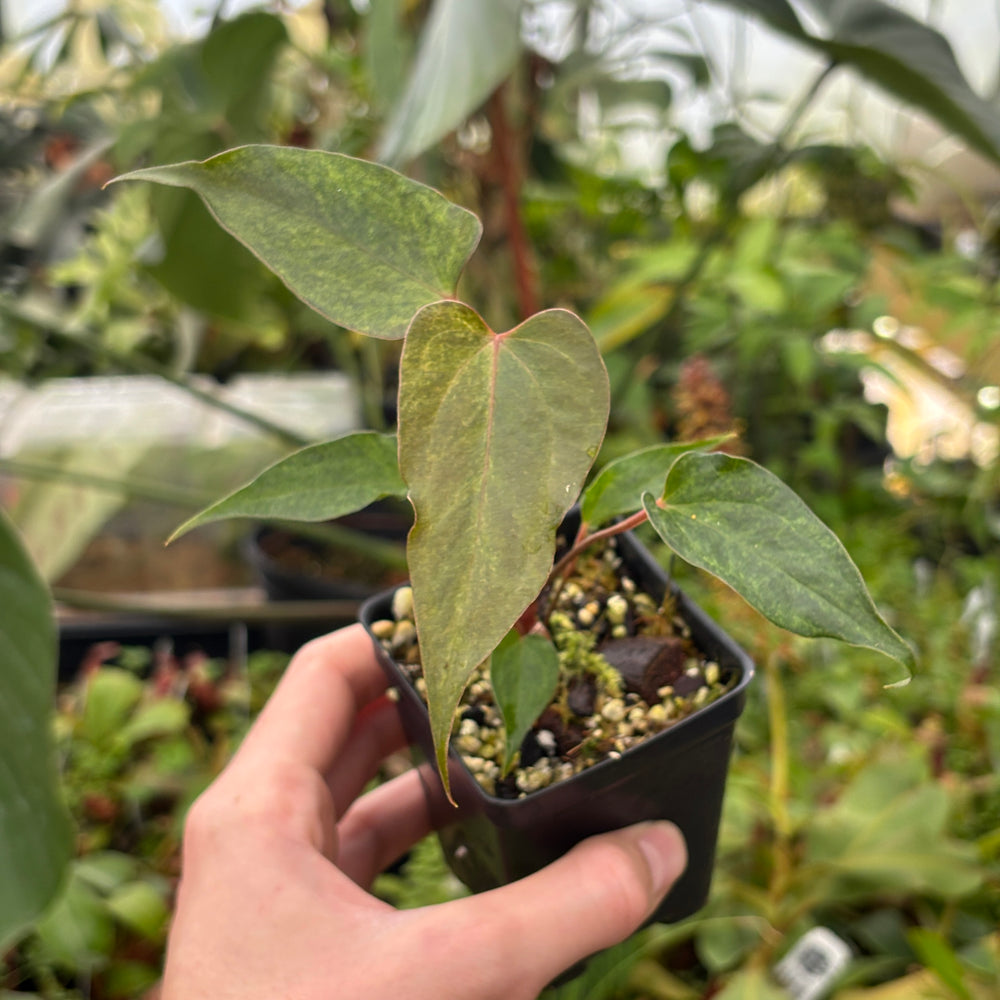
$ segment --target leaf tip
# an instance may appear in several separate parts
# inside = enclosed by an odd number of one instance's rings
[[[164,542],[164,547],[167,547],[182,536],[188,533],[196,524],[198,519],[196,515],[176,527]]]
[[[438,773],[441,780],[443,792],[449,804],[458,809],[458,805],[452,793],[450,779],[450,774],[448,764],[448,744],[446,740],[443,746],[436,747]]]

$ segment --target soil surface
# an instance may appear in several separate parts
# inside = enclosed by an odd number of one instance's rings
[[[503,798],[518,798],[570,777],[591,766],[616,757],[673,726],[726,692],[734,681],[694,646],[687,624],[677,615],[670,599],[663,604],[641,591],[626,569],[612,539],[604,548],[582,554],[568,573],[540,596],[533,631],[551,637],[560,657],[560,680],[554,699],[525,737],[511,771],[503,774],[504,730],[485,669],[477,672],[465,690],[451,742],[476,780],[488,793]],[[374,623],[372,629],[423,695],[425,688],[408,587],[396,592],[394,619]]]

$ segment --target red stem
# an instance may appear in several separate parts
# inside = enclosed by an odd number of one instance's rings
[[[538,277],[531,246],[521,214],[520,203],[521,171],[520,136],[516,134],[509,123],[502,84],[492,95],[489,104],[489,118],[493,136],[493,148],[497,167],[501,181],[507,237],[511,253],[521,321],[525,320],[539,311]]]
[[[596,542],[625,532],[634,528],[648,520],[648,515],[644,509],[628,518],[581,538],[579,535],[571,548],[555,565],[549,577],[550,582],[562,575],[565,570],[584,549]]]

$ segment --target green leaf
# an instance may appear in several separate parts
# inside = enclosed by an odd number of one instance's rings
[[[605,466],[584,491],[581,504],[581,514],[584,522],[594,528],[599,527],[617,516],[633,513],[641,509],[643,492],[658,492],[673,461],[682,454],[696,450],[709,450],[732,438],[733,434],[725,434],[692,442],[679,442],[649,446],[619,458]]]
[[[720,454],[689,453],[676,459],[667,476],[660,507],[651,492],[643,496],[643,504],[657,533],[680,557],[720,578],[770,621],[803,636],[826,636],[877,650],[912,668],[914,660],[912,649],[886,624],[876,609],[859,571],[838,539],[781,480],[751,460]]]
[[[456,128],[479,107],[512,71],[522,50],[520,23],[523,0],[436,0],[422,33],[413,69],[379,146],[378,157],[383,162],[399,165],[405,163],[430,147]]]
[[[200,312],[239,324],[248,331],[281,326],[275,312],[275,293],[287,294],[280,284],[247,249],[221,228],[203,203],[190,191],[162,188],[154,192],[151,203],[163,245],[163,256],[147,265],[148,273],[173,296]]]
[[[267,112],[273,99],[273,66],[284,47],[289,44],[287,29],[279,16],[263,11],[251,11],[234,18],[219,21],[202,42],[194,44],[200,78],[199,111],[223,115],[231,133],[247,138],[263,138],[268,132]],[[254,73],[246,72],[246,66],[254,66]]]
[[[105,902],[96,890],[74,872],[64,891],[38,924],[36,930],[44,959],[67,971],[86,974],[106,965],[110,958],[115,939],[114,922]]]
[[[102,851],[89,854],[74,862],[73,877],[82,880],[102,895],[106,896],[137,877],[142,864],[137,858],[116,851]]]
[[[129,86],[135,99],[155,91],[162,98],[155,117],[124,127],[115,146],[120,163],[161,163],[208,158],[226,147],[265,140],[273,132],[274,66],[289,41],[282,19],[275,15],[258,11],[219,21],[204,39],[169,47],[159,58],[136,73]],[[284,292],[253,256],[217,224],[200,200],[190,191],[159,188],[150,197],[162,241],[162,256],[148,265],[149,273],[173,295],[201,312],[237,323],[246,332],[258,335],[284,328],[274,300]],[[252,64],[254,73],[244,72]]]
[[[365,431],[346,435],[331,441],[308,446],[280,460],[265,470],[250,483],[206,508],[180,526],[171,537],[171,541],[194,528],[215,521],[236,517],[317,522],[340,517],[358,510],[379,499],[390,496],[405,497],[406,488],[399,474],[395,436]]]
[[[0,947],[0,951],[40,914],[56,894],[72,850],[71,824],[59,796],[50,725],[54,702],[56,667],[56,637],[48,594],[5,514],[0,510],[0,762]]]
[[[698,956],[704,966],[714,974],[718,974],[734,967],[743,961],[748,953],[759,944],[761,935],[754,923],[750,921],[743,922],[737,918],[707,920],[698,927],[695,937],[695,943]]]
[[[827,38],[806,32],[786,0],[723,0],[728,6],[758,16],[777,29],[827,56],[832,62],[850,66],[889,93],[933,116],[947,132],[961,137],[974,148],[993,160],[1000,160],[1000,116],[989,102],[980,97],[968,84],[944,35],[881,0],[836,0],[822,11],[831,28]]]
[[[410,36],[404,25],[404,0],[375,0],[366,19],[364,45],[367,72],[379,108],[393,104],[403,92],[406,68],[412,47]]]
[[[143,682],[128,671],[116,668],[105,667],[94,674],[87,683],[84,710],[79,726],[79,736],[95,744],[103,744],[117,736],[132,714],[142,697],[143,691]]]
[[[118,888],[107,899],[108,910],[119,923],[152,941],[162,940],[169,918],[170,912],[165,900],[163,893],[147,882],[135,881]]]
[[[958,898],[976,891],[982,884],[983,874],[974,845],[948,837],[949,796],[942,786],[929,782],[925,772],[917,771],[907,761],[875,763],[859,773],[834,805],[817,815],[806,830],[805,857],[810,885],[820,886],[823,898],[847,901],[874,893],[896,892],[929,894],[941,898]]]
[[[462,268],[478,242],[481,229],[477,218],[436,192],[385,167],[339,154],[313,150],[260,145],[237,148],[208,159],[134,171],[117,179],[143,180],[197,191],[221,225],[257,255],[301,299],[331,321],[369,335],[389,339],[401,338],[415,312],[422,306],[452,294]]]
[[[423,309],[415,318],[405,341],[400,368],[399,429],[400,468],[416,513],[407,552],[433,731],[442,773],[453,714],[471,672],[488,657],[540,591],[552,567],[557,527],[577,497],[603,437],[609,406],[608,377],[592,335],[576,316],[560,309],[543,312],[507,333],[495,334],[472,309],[458,302],[440,302]]]
[[[932,970],[946,987],[960,1000],[974,1000],[965,980],[965,973],[961,963],[954,950],[942,934],[918,926],[907,933],[907,937],[914,950],[924,965]]]
[[[726,5],[758,17],[779,31],[795,37],[801,37],[804,33],[800,22],[791,5],[785,0],[722,0]]]
[[[766,970],[756,969],[738,971],[732,978],[727,981],[725,986],[716,996],[715,1000],[788,1000],[789,992],[775,984]]]
[[[511,630],[493,653],[490,666],[490,682],[504,723],[505,743],[502,775],[509,772],[523,740],[535,721],[552,700],[559,680],[559,660],[557,651],[550,641],[541,636],[529,635],[522,637],[515,630]]]
[[[130,746],[148,739],[179,734],[185,730],[190,718],[190,706],[185,702],[175,698],[163,697],[139,707],[133,716],[121,729],[121,739]]]
[[[836,0],[827,12],[832,31],[829,40],[812,40],[812,44],[840,62],[850,64],[870,80],[905,102],[917,106],[935,118],[947,132],[959,135],[974,148],[993,160],[1000,160],[1000,118],[994,105],[977,95],[968,84],[945,36],[906,13],[878,0]]]

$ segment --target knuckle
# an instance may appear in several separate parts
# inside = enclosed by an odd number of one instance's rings
[[[276,761],[263,770],[253,773],[251,781],[235,767],[232,773],[226,772],[195,800],[187,814],[184,825],[185,852],[194,851],[202,853],[238,837],[245,838],[248,834],[277,830],[312,833],[312,824],[309,820],[320,811],[322,779],[317,774],[294,764]]]

